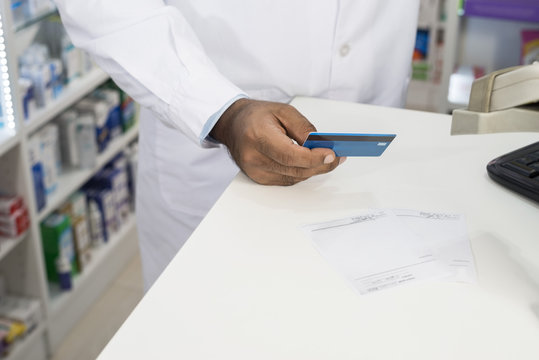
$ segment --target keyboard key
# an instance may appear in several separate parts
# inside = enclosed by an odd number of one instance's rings
[[[530,154],[514,160],[514,161],[524,165],[529,165],[535,163],[539,161],[539,153],[535,154],[534,152],[534,154]]]
[[[533,163],[528,166],[533,169],[537,172],[539,173],[539,162],[535,162],[537,163]]]
[[[502,166],[512,171],[522,175],[530,178],[535,177],[539,175],[539,171],[533,168],[523,164],[517,161],[510,161],[512,162],[503,163]]]

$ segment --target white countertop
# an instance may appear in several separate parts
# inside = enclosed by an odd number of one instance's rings
[[[153,287],[143,299],[102,353],[100,359],[310,359],[539,359],[539,205],[503,188],[489,179],[485,167],[489,160],[537,140],[537,134],[519,133],[450,137],[451,116],[445,115],[297,97],[292,103],[317,126],[319,131],[336,132],[396,133],[397,137],[380,158],[351,158],[332,173],[315,177],[292,187],[269,187],[257,185],[240,173]],[[299,226],[351,215],[365,208],[401,208],[465,214],[478,276],[477,284],[431,282],[399,287],[362,296],[323,259]]]

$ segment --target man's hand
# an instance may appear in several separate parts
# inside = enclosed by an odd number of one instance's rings
[[[258,183],[268,185],[292,185],[315,175],[329,172],[338,166],[341,158],[336,158],[333,150],[324,148],[308,149],[296,144],[292,139],[301,145],[310,132],[316,131],[315,127],[293,107],[285,104],[245,99],[240,99],[230,106],[221,117],[210,133],[212,137],[227,146],[236,163],[251,179]]]

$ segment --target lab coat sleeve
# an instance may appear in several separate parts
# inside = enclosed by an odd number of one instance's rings
[[[112,77],[115,82],[143,106],[150,108],[157,116],[169,126],[178,128],[194,141],[206,147],[215,146],[215,143],[206,140],[205,135],[209,130],[206,124],[210,118],[223,111],[223,107],[233,99],[242,95],[242,91],[222,75],[205,53],[196,35],[178,9],[167,5],[161,0],[55,0],[63,22],[74,45],[88,52],[99,66]]]

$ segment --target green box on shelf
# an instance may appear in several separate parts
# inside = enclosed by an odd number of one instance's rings
[[[62,254],[70,260],[72,267],[72,275],[74,275],[78,272],[71,223],[69,217],[63,214],[53,213],[46,218],[41,224],[41,230],[44,255],[46,266],[46,271],[49,281],[54,282],[58,282],[58,277],[56,265],[56,261],[60,254]]]
[[[429,74],[430,68],[429,64],[423,61],[414,61],[412,64],[412,79],[417,80],[425,80],[425,81],[429,79]]]

